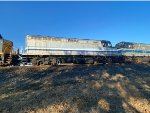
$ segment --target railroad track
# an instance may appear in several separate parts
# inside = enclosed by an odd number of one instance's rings
[[[52,65],[44,65],[34,66],[30,65],[29,67],[29,65],[21,66],[0,66],[0,70],[2,68],[21,68],[19,69],[24,68],[41,68],[39,69],[44,68],[54,67],[55,65],[55,67],[58,66],[58,67],[61,66],[82,66],[80,65],[85,66],[98,65],[127,65],[127,63],[120,64],[118,63],[114,63],[110,64],[106,63],[106,64],[101,63],[93,64],[81,64],[67,63],[60,63],[62,64]],[[150,64],[149,62],[141,62],[144,64]],[[134,63],[130,63],[128,64],[132,64]],[[137,64],[139,64],[138,62]]]

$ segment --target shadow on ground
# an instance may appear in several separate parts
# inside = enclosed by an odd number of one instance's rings
[[[122,65],[114,64],[111,65],[87,65],[65,66],[57,66],[45,68],[41,67],[41,68],[5,68],[0,69],[0,112],[8,112],[12,113],[23,112],[37,112],[41,113],[46,112],[81,112],[93,113],[106,112],[114,113],[118,112],[125,113],[131,112],[140,113],[150,113],[150,64],[124,64]]]

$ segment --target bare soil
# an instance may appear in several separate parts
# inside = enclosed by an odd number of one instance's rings
[[[150,64],[125,64],[121,65],[115,64],[107,65],[98,64],[100,65],[69,65],[65,66],[41,67],[14,67],[0,68],[0,112],[5,113],[23,113],[27,112],[32,113],[108,113],[150,113]]]

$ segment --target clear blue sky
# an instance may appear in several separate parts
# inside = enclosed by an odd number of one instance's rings
[[[144,43],[150,43],[150,2],[0,2],[0,32],[5,38],[13,41],[16,47],[25,46],[25,36],[28,34],[36,35],[53,36],[70,37],[74,38],[87,39],[96,39],[102,40],[100,39],[110,40],[114,44],[121,41],[139,42]]]

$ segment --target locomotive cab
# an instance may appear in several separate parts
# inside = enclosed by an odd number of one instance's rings
[[[103,47],[112,48],[112,45],[110,41],[102,40],[101,42]]]

